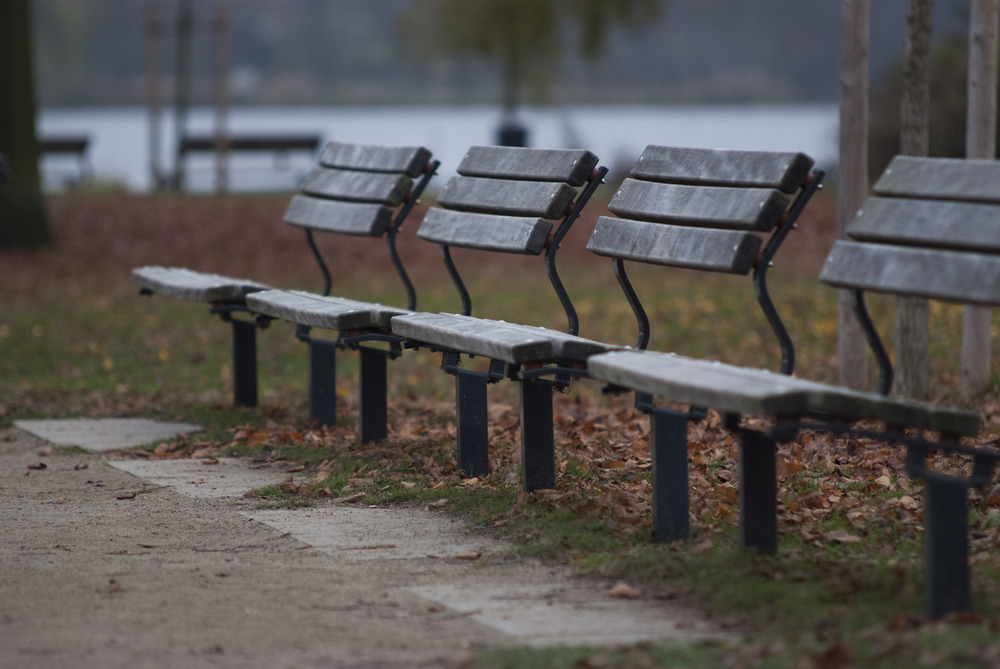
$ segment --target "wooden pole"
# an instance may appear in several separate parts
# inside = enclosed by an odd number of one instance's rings
[[[160,117],[162,110],[161,88],[162,84],[162,28],[154,3],[148,1],[145,7],[146,42],[147,50],[147,93],[149,144],[149,164],[151,187],[154,191],[163,187],[163,176],[160,169],[161,161],[160,151],[161,143]]]
[[[186,134],[186,125],[189,100],[190,80],[191,42],[194,21],[191,0],[180,0],[178,7],[178,16],[176,28],[177,34],[177,56],[175,78],[175,118],[175,137],[176,147],[174,169],[173,187],[177,190],[183,190],[184,184],[184,156],[182,150],[182,142]]]
[[[900,153],[909,156],[929,156],[930,54],[934,0],[910,0],[904,49],[901,112]],[[894,388],[897,394],[916,399],[925,399],[929,389],[928,334],[929,305],[925,298],[900,297],[896,299],[896,382]]]
[[[868,193],[867,167],[869,114],[868,110],[869,80],[870,0],[843,0],[841,19],[839,166],[840,182],[838,197],[838,229],[840,236],[844,236],[846,227],[861,207]],[[863,388],[867,381],[867,360],[864,336],[852,309],[850,295],[847,291],[840,291],[838,309],[838,358],[840,383],[853,388]]]
[[[970,14],[968,98],[966,152],[968,158],[992,159],[996,157],[997,88],[998,62],[998,19],[1000,0],[971,0]],[[967,397],[982,393],[988,387],[991,365],[990,336],[991,312],[990,308],[965,306],[963,315],[962,392]]]
[[[229,184],[228,173],[228,162],[229,142],[227,128],[227,119],[229,102],[228,83],[228,17],[225,5],[221,4],[216,5],[213,17],[213,56],[214,66],[213,87],[215,106],[216,181],[216,193],[227,193]]]

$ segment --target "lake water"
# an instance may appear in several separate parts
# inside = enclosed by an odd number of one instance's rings
[[[519,118],[528,129],[530,146],[553,148],[566,147],[591,149],[615,173],[627,168],[648,144],[716,148],[802,151],[812,156],[826,170],[836,167],[838,115],[836,103],[813,104],[628,106],[600,105],[524,109]],[[326,140],[427,146],[442,163],[441,176],[450,176],[469,146],[494,143],[500,113],[494,106],[450,107],[380,107],[232,108],[229,117],[229,131],[241,133],[318,133]],[[89,160],[95,179],[119,183],[135,193],[150,190],[148,122],[145,107],[114,108],[45,109],[40,113],[39,130],[44,135],[73,134],[90,136]],[[239,191],[293,188],[309,168],[310,158],[290,159],[287,164],[277,166],[270,156],[237,156],[230,158],[230,189]],[[214,189],[214,160],[206,156],[187,160],[188,191],[208,191]],[[72,162],[51,156],[41,163],[46,188],[58,188],[74,170]],[[169,171],[173,164],[173,122],[168,112],[160,119],[162,169]],[[212,108],[195,108],[189,113],[188,132],[211,133],[214,129]]]

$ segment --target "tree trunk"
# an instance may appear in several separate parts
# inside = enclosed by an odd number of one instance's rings
[[[868,96],[869,80],[868,69],[870,0],[843,0],[841,19],[840,98],[840,127],[839,152],[840,186],[838,196],[838,228],[840,236],[844,236],[845,228],[862,205],[867,195],[868,125]],[[865,387],[867,380],[867,362],[865,341],[859,324],[853,312],[848,291],[841,291],[839,302],[838,356],[840,384],[855,388]]]
[[[970,10],[969,65],[966,155],[970,158],[994,159],[996,154],[997,91],[998,61],[998,19],[1000,0],[972,0]],[[965,306],[964,313],[962,364],[962,392],[967,397],[982,393],[988,386],[991,365],[990,336],[991,310],[987,308]]]
[[[0,4],[0,92],[0,153],[4,154],[11,169],[10,179],[0,183],[0,249],[33,248],[48,246],[52,244],[41,188],[39,169],[39,146],[36,134],[33,61],[31,43],[32,28],[28,0],[3,0]]]
[[[910,0],[904,51],[900,146],[900,154],[912,156],[927,156],[929,152],[930,51],[934,0]],[[920,298],[899,297],[896,301],[896,393],[916,399],[924,399],[928,393],[929,381],[928,342],[928,300]]]

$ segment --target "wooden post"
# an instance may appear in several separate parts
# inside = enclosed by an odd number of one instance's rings
[[[934,0],[910,0],[904,49],[901,111],[900,153],[909,156],[929,156],[930,53]],[[913,399],[925,399],[929,389],[928,334],[929,304],[924,298],[900,297],[896,299],[896,393]]]
[[[162,108],[161,86],[162,82],[162,26],[154,3],[148,1],[145,7],[146,42],[147,48],[147,87],[149,162],[151,189],[158,190],[163,187],[163,176],[160,169],[161,161],[160,150],[161,146],[160,119]]]
[[[868,109],[869,76],[868,72],[870,27],[870,0],[843,0],[841,19],[839,172],[840,184],[838,198],[838,229],[840,236],[844,236],[845,229],[863,203],[868,193],[867,167],[869,114]],[[853,388],[865,387],[867,380],[867,360],[864,336],[853,311],[849,291],[840,291],[838,310],[838,355],[840,383]]]
[[[213,88],[215,107],[216,181],[216,193],[224,193],[228,191],[228,160],[229,142],[227,128],[227,119],[229,99],[228,90],[228,18],[225,6],[221,3],[216,5],[212,23],[213,47]]]
[[[968,158],[995,159],[997,103],[998,19],[1000,0],[971,0],[970,14],[968,98],[966,152]],[[990,308],[965,306],[963,315],[962,392],[967,397],[981,393],[987,388],[990,375],[990,334],[991,312]]]
[[[173,189],[178,190],[183,190],[184,184],[184,158],[182,150],[182,141],[186,134],[186,123],[189,99],[190,77],[191,41],[194,20],[192,11],[191,0],[180,0],[178,7],[178,16],[176,28],[177,34],[177,56],[175,78],[175,114],[174,118],[176,148],[173,181]]]

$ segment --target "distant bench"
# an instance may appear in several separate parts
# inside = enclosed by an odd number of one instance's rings
[[[839,434],[854,434],[906,447],[906,471],[925,480],[925,557],[928,607],[933,618],[970,609],[967,487],[991,485],[1000,451],[962,442],[981,430],[978,413],[889,397],[893,366],[867,312],[864,292],[869,291],[989,306],[1000,306],[1000,161],[896,158],[883,174],[847,232],[851,239],[836,242],[819,277],[833,286],[851,291],[854,308],[881,370],[877,393],[867,393],[766,372],[660,353],[621,351],[594,356],[587,363],[592,377],[669,400],[714,408],[724,413],[725,425],[740,436],[740,528],[743,545],[769,553],[777,549],[777,517],[776,442],[793,441],[801,429],[817,429]],[[687,449],[684,425],[679,425],[667,435],[654,431],[655,525],[674,538],[686,536],[688,515]],[[929,456],[938,451],[967,460],[964,474],[934,470]],[[768,417],[771,424],[759,429],[740,420],[745,415]],[[878,427],[861,427],[860,421],[874,422]]]
[[[272,153],[276,170],[286,167],[290,164],[290,154],[298,153],[311,160],[322,144],[322,137],[316,133],[292,134],[232,134],[226,135],[222,141],[214,134],[185,135],[180,142],[179,153],[182,160],[193,154],[217,154],[223,147],[226,154]]]
[[[147,266],[132,269],[132,279],[144,294],[160,294],[210,305],[210,311],[232,324],[234,401],[237,405],[256,406],[258,398],[257,383],[256,328],[267,324],[249,304],[256,295],[290,303],[308,302],[320,312],[318,319],[304,323],[297,336],[310,344],[310,404],[312,418],[325,426],[335,423],[335,353],[338,348],[358,348],[357,340],[311,338],[308,326],[337,324],[338,329],[367,332],[374,335],[388,328],[388,318],[401,309],[330,296],[332,281],[330,269],[315,244],[314,232],[384,239],[391,260],[401,279],[408,309],[415,309],[416,293],[396,251],[396,235],[439,165],[423,147],[397,147],[330,142],[285,211],[284,222],[304,230],[306,246],[314,257],[324,284],[321,293],[276,290],[255,280],[235,278],[181,267]],[[385,351],[362,348],[362,370],[380,365],[383,385]],[[378,382],[378,373],[363,374],[362,385]],[[365,441],[385,437],[376,427],[373,437],[361,431]],[[365,415],[363,425],[380,422]]]
[[[77,178],[68,180],[71,185],[76,185],[89,181],[93,175],[88,155],[89,143],[89,137],[84,135],[51,135],[40,137],[38,141],[40,150],[43,156],[69,156],[76,159]]]

